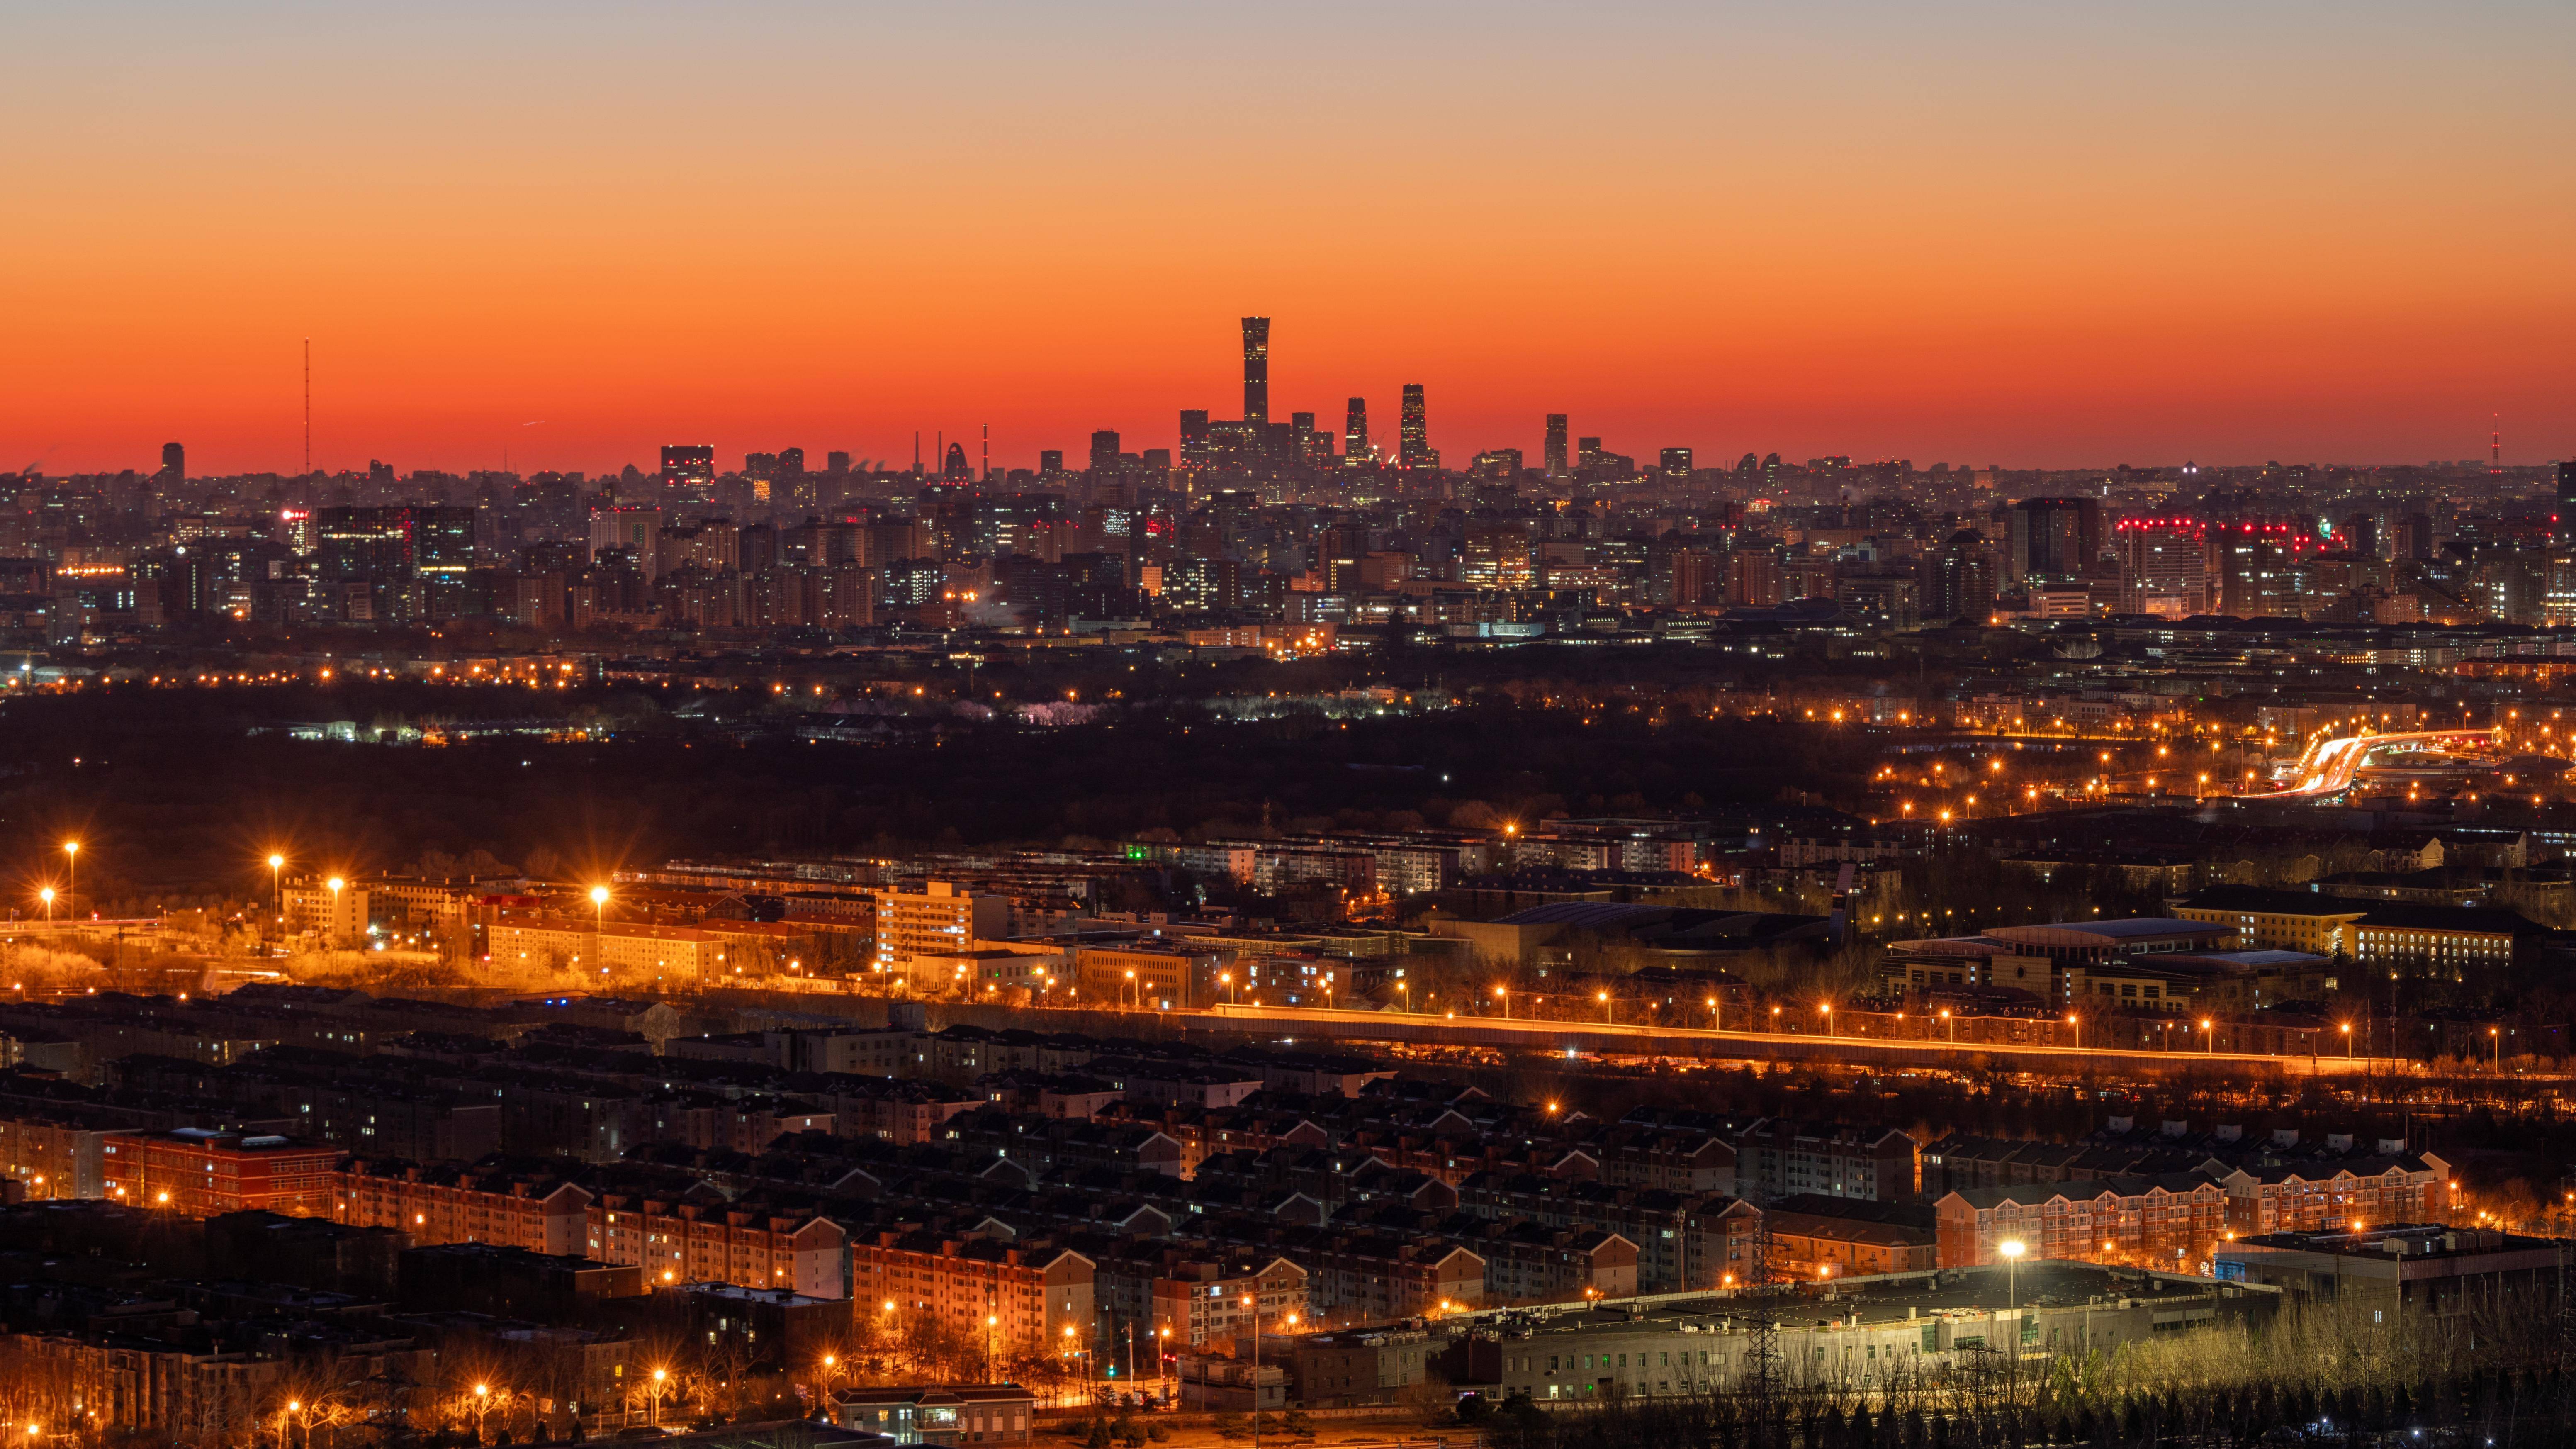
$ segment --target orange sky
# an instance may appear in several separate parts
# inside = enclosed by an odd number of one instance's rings
[[[1484,446],[1536,447],[1544,411],[1640,456],[1664,445],[2017,465],[2246,460],[2410,461],[2482,455],[2489,413],[2503,413],[2509,461],[2576,453],[2576,107],[2570,6],[1893,5],[666,5],[201,7],[169,1],[0,17],[12,221],[0,229],[0,466],[148,466],[163,439],[185,439],[198,472],[296,465],[299,344],[314,339],[317,464],[610,469],[674,440],[909,459],[913,432],[994,430],[996,460],[1018,466],[1112,426],[1138,446],[1169,445],[1179,407],[1235,410],[1234,317],[1274,316],[1273,408],[1337,416],[1355,393],[1390,430],[1400,383],[1430,386],[1435,442],[1458,462]]]

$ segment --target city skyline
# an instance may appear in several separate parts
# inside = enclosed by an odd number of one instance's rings
[[[58,472],[136,466],[177,437],[212,471],[290,470],[301,462],[300,346],[314,340],[315,464],[597,469],[643,458],[677,431],[735,453],[790,443],[907,458],[911,434],[993,435],[996,461],[1022,467],[1101,428],[1163,446],[1181,408],[1232,410],[1236,317],[1271,316],[1274,414],[1427,386],[1443,453],[1539,447],[1548,412],[1621,448],[1893,457],[2026,467],[2278,459],[2411,462],[2480,456],[2494,414],[2516,464],[2576,452],[2576,376],[2559,345],[2576,307],[2558,258],[2569,103],[2547,72],[2572,23],[2546,6],[2495,4],[2448,13],[2054,15],[1976,4],[1936,18],[1865,4],[1794,16],[1642,5],[1579,18],[1504,6],[1463,27],[1448,10],[1310,11],[1275,35],[1227,12],[791,11],[487,14],[140,8],[148,40],[96,14],[16,15],[4,25],[31,78],[0,105],[35,144],[15,165],[29,225],[0,242],[0,288],[19,344],[0,365],[0,454]]]

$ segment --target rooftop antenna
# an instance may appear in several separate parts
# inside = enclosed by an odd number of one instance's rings
[[[311,450],[311,365],[310,342],[309,337],[303,340],[303,473],[308,476],[312,473]]]
[[[989,423],[984,423],[982,429],[980,476],[988,482],[990,478],[990,432]]]
[[[2500,423],[2500,414],[2493,414],[2491,418],[2491,459],[2490,470],[2491,474],[2501,474]]]
[[[914,442],[914,456],[912,472],[917,479],[922,474],[922,461],[918,431],[916,428]]]

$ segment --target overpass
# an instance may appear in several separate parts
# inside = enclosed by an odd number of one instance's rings
[[[2293,766],[2287,788],[2248,798],[2284,798],[2338,794],[2350,788],[2355,778],[2375,754],[2425,747],[2438,749],[2492,745],[2498,732],[2493,729],[2455,729],[2439,731],[2368,734],[2318,739],[2310,743]]]

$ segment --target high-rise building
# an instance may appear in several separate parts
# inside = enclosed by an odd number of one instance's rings
[[[1121,436],[1114,430],[1098,430],[1091,435],[1089,443],[1088,468],[1095,474],[1108,474],[1118,470]]]
[[[1531,544],[1528,529],[1520,523],[1472,523],[1466,528],[1461,555],[1461,580],[1480,589],[1516,589],[1530,586],[1533,575]]]
[[[1270,319],[1263,317],[1246,317],[1241,320],[1243,349],[1244,393],[1243,419],[1248,422],[1266,422],[1268,418],[1269,344]]]
[[[1059,449],[1045,449],[1040,451],[1038,472],[1041,477],[1053,477],[1063,473],[1064,453]]]
[[[2433,525],[2428,515],[2419,512],[2405,515],[2397,520],[2395,528],[2395,559],[2402,561],[2429,561],[2433,556]]]
[[[1568,431],[1569,418],[1567,414],[1546,414],[1543,454],[1544,471],[1549,478],[1563,478],[1569,474]]]
[[[182,443],[173,441],[164,444],[161,453],[161,466],[159,480],[164,486],[175,486],[185,481],[185,449]]]
[[[851,472],[852,456],[849,452],[842,450],[827,451],[826,473],[835,477],[845,476]]]
[[[2207,525],[2188,516],[2123,518],[2113,530],[2121,577],[2119,612],[2181,618],[2209,613],[2213,602],[2209,585]]]
[[[2561,546],[2576,545],[2576,459],[2558,462],[2556,470],[2556,500],[2552,523],[2553,541]]]
[[[972,482],[975,476],[972,464],[963,448],[962,443],[952,442],[948,446],[942,469],[942,481],[951,484],[963,484]]]
[[[2004,581],[2009,584],[2068,581],[2085,575],[2101,551],[2100,501],[2086,496],[2030,498],[2012,503],[2007,512],[2007,544],[2004,562]]]
[[[1659,453],[1658,473],[1668,481],[1687,481],[1693,472],[1694,464],[1693,449],[1686,447],[1663,448]]]
[[[692,483],[705,484],[714,480],[716,470],[715,451],[712,445],[662,445],[661,450],[661,481],[667,489]]]
[[[1417,383],[1403,384],[1399,425],[1399,467],[1437,467],[1437,456],[1428,443],[1427,426],[1427,404],[1424,385]]]
[[[1211,424],[1209,411],[1204,409],[1185,409],[1180,411],[1179,436],[1181,467],[1194,470],[1203,469],[1211,464]]]
[[[1346,409],[1344,447],[1344,460],[1347,466],[1359,466],[1369,460],[1369,435],[1365,398],[1353,397],[1347,400]]]
[[[1577,446],[1575,464],[1578,470],[1588,471],[1599,466],[1603,454],[1602,441],[1599,436],[1588,436],[1577,439]]]
[[[629,555],[649,578],[659,571],[659,539],[663,514],[659,508],[638,506],[613,506],[593,510],[588,521],[588,555],[594,562],[605,552],[621,551]]]
[[[1996,595],[1994,562],[1985,536],[1974,530],[1964,529],[1954,533],[1932,557],[1926,584],[1930,617],[1946,621],[1963,617],[1982,621],[1991,613]]]
[[[2216,568],[2220,613],[2237,617],[2301,617],[2304,587],[2303,568],[2315,551],[2313,534],[2297,523],[2245,521],[2213,525],[2209,538]]]
[[[805,472],[805,453],[799,445],[781,449],[778,453],[774,476],[785,478],[800,476]]]

